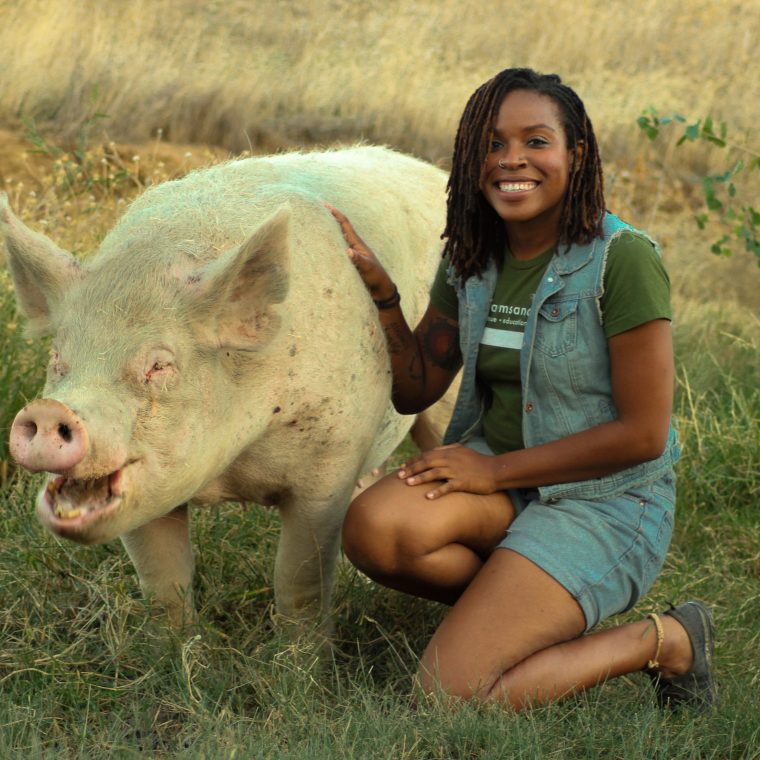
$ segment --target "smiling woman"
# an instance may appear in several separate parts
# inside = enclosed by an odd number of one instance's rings
[[[389,336],[396,408],[410,414],[437,400],[463,366],[461,388],[443,446],[419,455],[360,495],[350,506],[343,528],[344,551],[360,569],[384,585],[454,605],[422,655],[419,677],[426,692],[441,689],[454,697],[501,701],[516,709],[560,699],[618,675],[647,669],[661,703],[711,706],[715,696],[710,663],[713,634],[711,612],[694,601],[628,625],[582,636],[606,617],[629,609],[653,585],[670,542],[675,496],[673,466],[680,455],[671,418],[674,372],[670,325],[669,282],[653,240],[606,211],[600,158],[591,122],[579,97],[555,75],[541,75],[529,69],[506,69],[482,85],[469,99],[457,132],[449,188],[445,249],[426,313],[412,332],[397,302],[379,307],[380,320]],[[345,217],[336,211],[352,260],[372,293],[394,293],[391,279]]]

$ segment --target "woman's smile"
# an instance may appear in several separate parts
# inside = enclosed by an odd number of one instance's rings
[[[510,195],[531,191],[536,189],[539,183],[532,180],[502,180],[496,182],[496,186],[500,192]]]

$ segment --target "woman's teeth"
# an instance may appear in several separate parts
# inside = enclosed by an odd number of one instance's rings
[[[536,187],[537,183],[533,182],[499,182],[498,185],[499,190],[503,192],[517,192],[530,190]]]

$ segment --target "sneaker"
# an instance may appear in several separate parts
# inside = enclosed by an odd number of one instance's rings
[[[712,672],[715,628],[711,612],[704,604],[698,601],[689,601],[680,605],[671,607],[663,613],[676,619],[686,630],[693,650],[694,658],[690,671],[685,674],[666,678],[657,671],[651,670],[646,671],[652,680],[660,707],[674,709],[684,705],[689,705],[701,712],[709,711],[717,705],[717,691]]]

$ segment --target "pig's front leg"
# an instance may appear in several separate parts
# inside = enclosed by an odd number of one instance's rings
[[[192,599],[192,581],[194,561],[189,535],[189,517],[187,504],[178,507],[162,517],[153,520],[120,537],[136,569],[143,593],[158,607],[167,612],[171,626],[176,628],[193,621],[195,616]]]
[[[341,495],[328,501],[311,501],[297,500],[281,506],[281,533],[276,556],[274,580],[275,602],[279,620],[287,627],[294,627],[297,633],[331,635],[330,607],[335,566],[339,551],[341,526],[353,484],[349,484]]]

